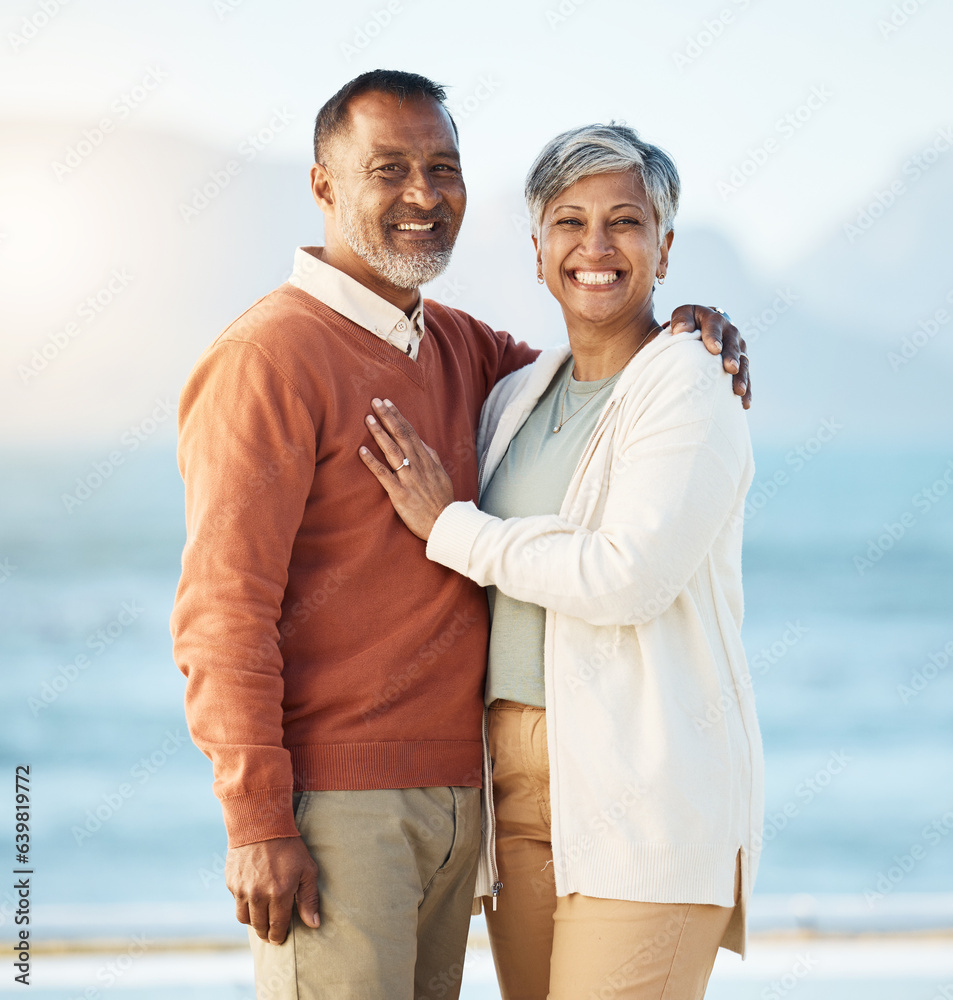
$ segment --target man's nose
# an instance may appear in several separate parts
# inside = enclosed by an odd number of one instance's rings
[[[442,194],[435,185],[431,176],[426,169],[413,169],[408,178],[408,182],[404,194],[404,201],[418,206],[426,210],[434,208],[442,198]]]

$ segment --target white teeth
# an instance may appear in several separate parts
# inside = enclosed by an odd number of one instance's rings
[[[396,228],[400,231],[423,231],[432,230],[434,226],[433,222],[425,224],[411,223],[405,223],[397,224]]]
[[[618,278],[618,272],[614,270],[612,271],[593,272],[591,271],[574,271],[573,276],[579,283],[590,285],[603,285],[615,282]]]

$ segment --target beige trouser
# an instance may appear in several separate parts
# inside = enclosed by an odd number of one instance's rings
[[[314,791],[297,794],[295,822],[318,867],[320,927],[315,931],[302,923],[295,910],[287,939],[278,946],[261,941],[253,929],[248,929],[255,963],[256,994],[259,1000],[417,1000],[457,998],[461,983],[480,837],[480,789],[438,787],[363,791]]]
[[[711,905],[645,903],[595,898],[574,894],[556,897],[552,861],[549,773],[544,709],[498,700],[490,706],[488,735],[493,767],[497,862],[502,889],[494,912],[487,906],[488,931],[504,1000],[670,1000],[699,1000],[703,997],[720,942],[732,914],[732,908]]]

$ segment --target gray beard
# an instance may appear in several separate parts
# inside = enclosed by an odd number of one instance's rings
[[[412,254],[389,249],[373,243],[368,227],[357,222],[347,203],[343,198],[340,202],[339,229],[342,239],[355,254],[363,260],[386,281],[395,287],[406,290],[413,290],[436,279],[450,264],[453,248],[427,248]]]

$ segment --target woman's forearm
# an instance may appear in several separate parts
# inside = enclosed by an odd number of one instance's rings
[[[438,518],[428,542],[427,556],[465,575],[482,585],[495,585],[510,597],[578,617],[597,625],[633,625],[648,622],[662,613],[689,582],[740,500],[740,470],[731,470],[716,452],[705,445],[697,447],[633,449],[626,462],[616,464],[599,529],[590,530],[554,514],[502,520],[477,510],[472,504],[453,503]]]

